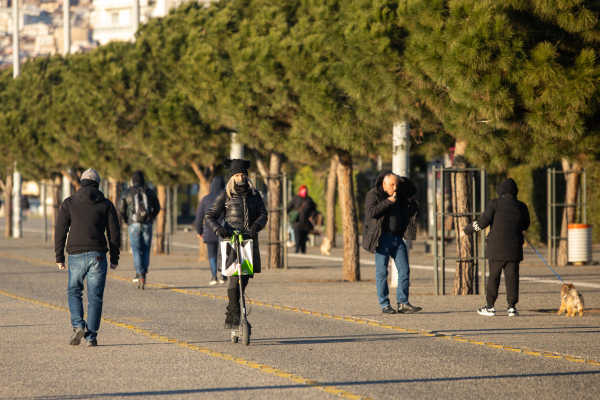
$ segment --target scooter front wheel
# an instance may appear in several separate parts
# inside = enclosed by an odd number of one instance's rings
[[[250,330],[248,324],[243,324],[242,326],[242,330],[243,344],[246,346],[248,346],[250,341]]]

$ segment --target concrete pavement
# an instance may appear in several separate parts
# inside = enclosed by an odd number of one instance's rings
[[[415,398],[556,398],[570,396],[596,399],[600,385],[600,313],[571,318],[527,310],[558,308],[560,285],[540,282],[552,278],[551,272],[536,266],[522,268],[521,274],[538,280],[521,282],[520,318],[478,316],[474,310],[486,303],[482,296],[433,296],[432,270],[414,269],[411,273],[411,302],[424,308],[423,312],[411,315],[381,315],[374,290],[374,266],[365,263],[360,271],[366,282],[342,283],[340,262],[317,258],[290,257],[290,269],[263,272],[251,281],[247,294],[254,302],[249,319],[254,326],[251,346],[232,345],[222,327],[226,302],[224,286],[209,286],[208,263],[196,263],[195,234],[179,232],[176,241],[191,247],[179,246],[173,256],[152,257],[148,282],[155,284],[140,292],[129,280],[134,274],[131,255],[124,254],[119,267],[107,281],[103,316],[113,321],[101,323],[98,348],[69,347],[70,325],[68,312],[0,294],[0,396],[4,398],[188,397],[229,398],[241,395],[250,398],[329,398],[354,396],[384,399]],[[0,291],[66,308],[67,273],[53,266],[53,245],[40,243],[40,234],[26,231],[24,240],[0,240]],[[564,278],[600,285],[600,267],[565,267],[556,271]],[[600,303],[600,288],[585,287],[586,308],[597,308]],[[427,257],[416,250],[411,255],[411,261],[427,267]],[[505,299],[502,293],[497,308],[502,310]],[[362,252],[363,261],[373,257]],[[331,257],[341,257],[338,248]],[[158,333],[158,339],[143,333]],[[317,249],[310,249],[313,256],[318,257]]]

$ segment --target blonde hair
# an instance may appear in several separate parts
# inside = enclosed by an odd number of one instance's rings
[[[232,196],[232,193],[236,194],[235,187],[235,181],[233,175],[229,180],[226,186],[226,191],[229,198],[233,197]],[[249,178],[250,177],[246,177],[246,180],[252,190],[255,190],[255,186]]]

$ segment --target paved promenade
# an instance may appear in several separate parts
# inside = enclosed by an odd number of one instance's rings
[[[411,303],[423,307],[422,313],[410,315],[381,315],[374,284],[374,256],[361,252],[363,282],[353,283],[341,282],[341,249],[333,249],[331,257],[322,257],[316,247],[306,256],[289,255],[289,270],[266,270],[251,281],[247,293],[252,301],[250,319],[253,329],[250,347],[231,343],[223,325],[227,291],[223,285],[209,286],[210,274],[208,263],[198,263],[196,233],[179,231],[174,240],[174,255],[152,257],[146,290],[141,292],[130,280],[135,274],[131,254],[124,253],[118,269],[110,272],[106,287],[103,317],[96,348],[68,346],[71,331],[66,292],[68,273],[55,267],[53,244],[41,242],[40,220],[30,219],[25,225],[24,239],[0,239],[0,398],[71,399],[106,398],[176,398],[319,399],[490,398],[597,399],[600,392],[600,313],[590,313],[582,317],[569,318],[535,310],[558,309],[560,284],[529,248],[521,270],[520,317],[508,318],[503,287],[497,305],[498,317],[479,317],[474,310],[486,304],[483,296],[434,296],[432,260],[417,243],[411,253]],[[600,310],[600,266],[556,268],[565,281],[574,282],[585,296],[586,308]],[[446,287],[451,293],[453,273],[448,272]]]

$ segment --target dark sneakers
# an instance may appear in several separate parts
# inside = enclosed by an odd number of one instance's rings
[[[82,327],[78,327],[73,329],[73,334],[70,340],[70,345],[74,346],[78,346],[80,344],[81,340],[85,335],[85,331]]]
[[[233,317],[234,316],[229,313],[228,312],[226,318],[225,322],[224,327],[226,330],[230,330],[232,329]]]
[[[396,314],[396,312],[392,307],[388,305],[388,306],[382,309],[382,313],[385,314]]]
[[[409,303],[398,303],[398,313],[415,313],[421,311],[422,309],[421,307],[417,307],[413,306]]]
[[[97,339],[94,339],[90,341],[86,341],[86,347],[93,347],[97,346]]]

